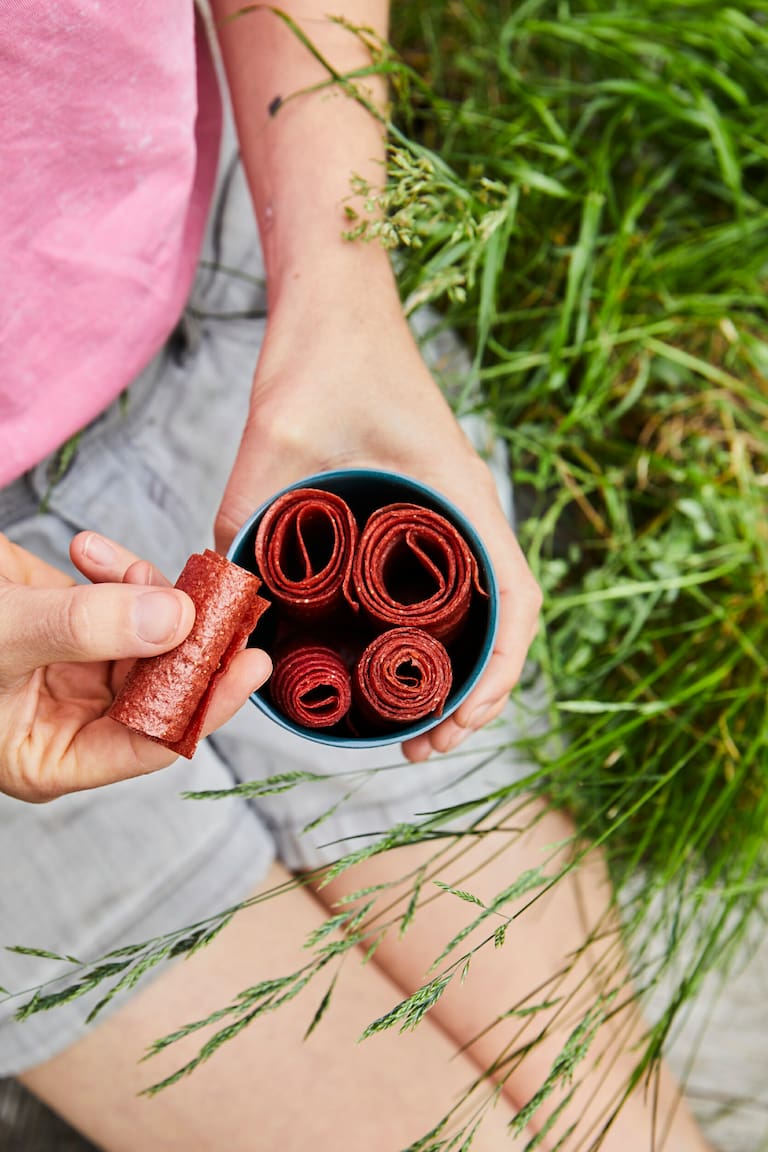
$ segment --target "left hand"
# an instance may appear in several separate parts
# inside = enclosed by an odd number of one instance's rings
[[[430,485],[456,504],[476,527],[492,559],[500,590],[500,623],[494,651],[483,676],[459,709],[429,732],[403,743],[404,756],[413,761],[425,760],[433,751],[446,752],[500,713],[520,675],[536,627],[542,597],[499,502],[491,474],[466,437],[426,367],[406,323],[394,290],[383,302],[357,290],[344,299],[315,292],[286,306],[283,297],[271,316],[255,379],[250,417],[216,523],[217,547],[224,551],[245,519],[277,490],[307,475],[336,468],[363,466],[402,472]]]
[[[29,802],[45,802],[69,792],[92,788],[161,769],[177,758],[169,749],[121,725],[106,713],[135,656],[155,656],[176,646],[189,633],[194,621],[194,603],[150,565],[116,543],[89,531],[74,537],[70,548],[71,560],[92,584],[77,584],[67,575],[0,535],[0,791]],[[261,650],[251,649],[238,653],[214,690],[206,720],[205,733],[227,721],[269,674],[270,662]]]

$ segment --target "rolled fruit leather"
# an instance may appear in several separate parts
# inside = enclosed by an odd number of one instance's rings
[[[328,646],[309,642],[292,647],[276,656],[274,670],[269,685],[270,695],[276,707],[295,723],[314,729],[331,727],[345,719],[352,701],[350,672],[339,654]]]
[[[310,729],[331,727],[343,719],[348,706],[344,668],[357,664],[354,693],[360,720],[377,728],[383,724],[408,723],[442,711],[453,681],[453,667],[444,647],[437,656],[426,633],[450,642],[462,631],[475,592],[487,596],[481,584],[477,562],[463,535],[445,517],[423,506],[410,502],[386,503],[366,520],[361,535],[352,510],[338,494],[308,486],[289,490],[273,502],[259,524],[254,544],[256,566],[276,604],[276,648],[290,636],[290,656],[278,652],[269,692],[276,709],[293,722]],[[357,657],[374,632],[401,630],[404,626],[417,625],[424,633],[412,633],[416,654],[387,663],[397,643],[394,639],[375,645],[359,664]],[[322,659],[315,659],[316,639],[308,638],[304,647],[295,625],[301,620],[323,625],[326,630]]]
[[[452,671],[450,659],[444,645],[428,633],[419,628],[391,628],[377,637],[364,650],[353,671],[353,696],[362,716],[374,724],[403,724],[431,716],[441,716],[452,685]]]
[[[352,511],[343,499],[331,492],[309,487],[286,492],[271,504],[260,523],[254,544],[257,567],[264,582],[277,603],[292,615],[313,618],[325,616],[344,604],[355,607],[350,594],[351,569],[358,536],[358,527]]]
[[[175,585],[187,593],[194,602],[196,613],[193,627],[184,641],[172,650],[154,657],[138,659],[129,672],[108,713],[112,718],[187,758],[191,758],[199,741],[211,695],[218,681],[245,642],[269,604],[257,594],[262,584],[258,577],[209,549],[189,558]]]
[[[363,612],[378,627],[407,626],[420,628],[447,643],[458,635],[468,615],[474,590],[483,597],[488,597],[481,584],[477,561],[463,536],[446,518],[429,509],[412,503],[397,503],[384,506],[370,516],[362,532],[352,571],[353,590]]]

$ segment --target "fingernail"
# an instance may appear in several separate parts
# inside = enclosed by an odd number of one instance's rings
[[[471,713],[466,726],[471,730],[475,730],[481,726],[490,714],[491,708],[491,704],[481,704]]]
[[[471,733],[468,729],[457,727],[450,735],[446,741],[443,750],[446,752],[452,751],[462,743]]]
[[[95,533],[91,533],[86,539],[83,545],[83,553],[86,558],[96,565],[105,567],[109,566],[115,562],[117,555],[116,551],[107,540]]]
[[[143,594],[135,602],[134,616],[136,631],[139,637],[148,642],[159,644],[170,640],[178,629],[181,617],[181,604],[176,596],[167,592],[157,591]]]

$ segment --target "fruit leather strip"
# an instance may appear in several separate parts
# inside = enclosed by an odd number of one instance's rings
[[[288,610],[306,617],[323,617],[344,599],[353,604],[350,589],[352,561],[358,537],[358,527],[352,512],[344,500],[333,493],[311,488],[304,488],[287,492],[273,502],[262,518],[255,541],[255,553],[258,570],[265,584],[277,601]]]
[[[404,625],[422,628],[439,639],[450,640],[459,632],[469,611],[474,589],[483,596],[487,595],[481,585],[477,562],[464,537],[447,519],[432,510],[410,503],[386,505],[372,514],[362,532],[353,570],[353,585],[357,599],[366,615],[379,626]]]
[[[374,723],[383,721],[402,724],[434,715],[441,715],[452,684],[451,661],[443,644],[425,631],[415,628],[393,628],[375,638],[365,649],[353,671],[353,697],[362,715]]]
[[[111,718],[191,759],[199,740],[211,694],[216,684],[252,631],[269,603],[257,595],[261,582],[256,576],[210,550],[189,558],[175,586],[186,592],[195,603],[196,615],[192,629],[184,641],[172,650],[155,657],[138,659],[129,672],[109,711]]]
[[[327,646],[307,644],[289,651],[277,659],[270,683],[270,695],[277,709],[297,724],[314,729],[331,727],[341,721],[349,710],[352,698],[350,673],[339,655]]]

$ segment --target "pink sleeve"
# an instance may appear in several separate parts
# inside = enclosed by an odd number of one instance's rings
[[[93,0],[18,0],[4,7],[0,105],[3,162],[0,183],[0,266],[3,270],[0,354],[0,486],[18,476],[105,408],[143,368],[163,344],[182,311],[193,278],[213,186],[218,152],[220,103],[210,51],[191,0],[135,0],[130,4],[100,4]]]

